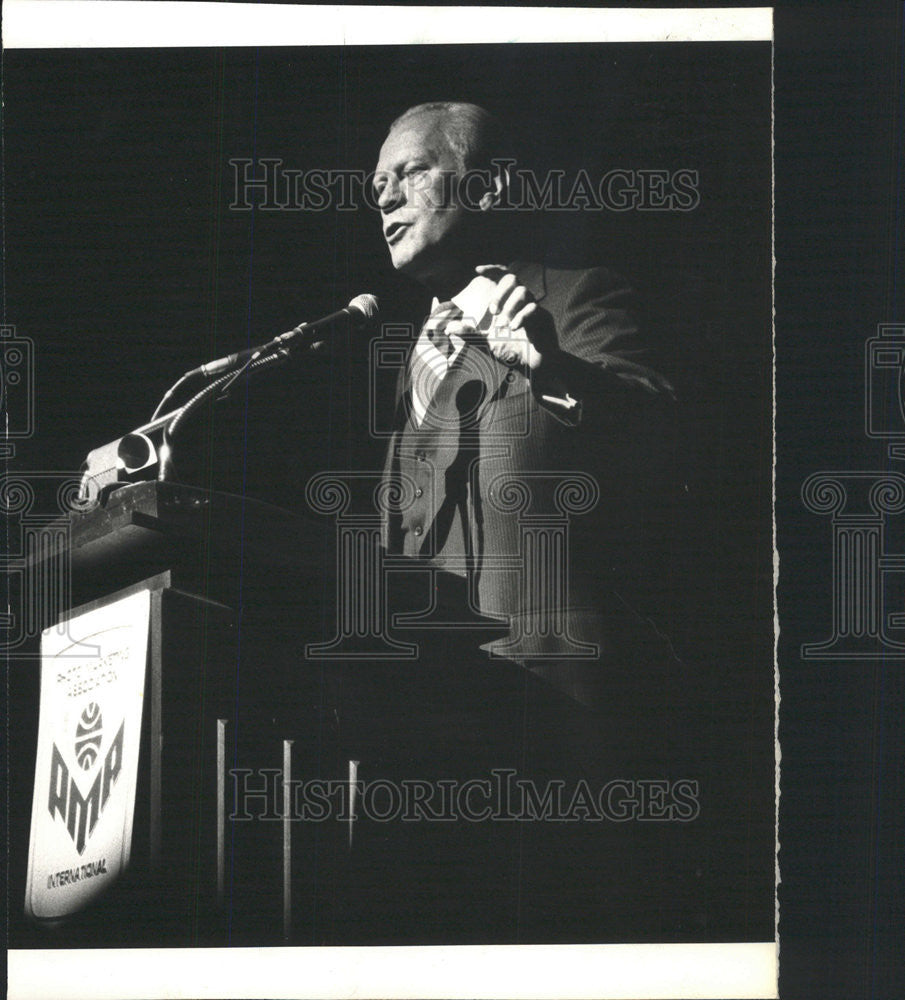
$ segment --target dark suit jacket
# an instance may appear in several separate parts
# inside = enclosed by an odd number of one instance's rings
[[[447,569],[467,576],[477,610],[511,620],[510,639],[493,644],[492,651],[526,664],[584,701],[594,698],[588,677],[606,663],[653,655],[648,598],[652,593],[650,526],[663,512],[657,484],[673,395],[635,318],[632,292],[619,277],[606,269],[554,270],[535,263],[516,263],[510,268],[534,296],[559,352],[554,354],[559,383],[551,385],[506,366],[476,345],[467,344],[444,379],[419,429],[409,420],[410,400],[406,369],[398,379],[395,429],[388,450],[385,475],[402,486],[385,519],[384,542],[389,552],[432,558]],[[541,398],[564,386],[583,406],[577,426]]]

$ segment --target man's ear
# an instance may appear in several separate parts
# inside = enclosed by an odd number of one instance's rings
[[[510,177],[509,162],[496,162],[492,164],[490,187],[488,191],[483,194],[479,202],[479,208],[483,211],[489,211],[503,200],[509,187]]]

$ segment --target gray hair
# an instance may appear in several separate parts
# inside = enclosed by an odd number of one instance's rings
[[[490,166],[492,160],[509,155],[508,141],[501,123],[497,118],[485,109],[472,103],[447,101],[423,103],[408,109],[391,124],[389,132],[410,118],[424,114],[430,114],[436,117],[438,127],[457,156],[462,167],[466,169]]]

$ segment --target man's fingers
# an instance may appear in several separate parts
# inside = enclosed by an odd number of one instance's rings
[[[444,331],[448,336],[456,335],[466,340],[474,336],[477,331],[475,326],[470,320],[460,319],[452,320],[445,324]]]
[[[517,285],[508,295],[502,304],[497,318],[498,322],[508,324],[512,329],[516,329],[520,325],[513,321],[531,299],[530,292],[523,286]]]
[[[531,314],[535,312],[538,307],[536,302],[533,299],[523,306],[510,321],[510,328],[514,330],[520,329],[524,327],[524,322]]]
[[[513,287],[518,281],[506,266],[498,264],[485,264],[476,266],[475,271],[480,275],[498,282],[498,287],[494,296],[488,304],[491,314],[495,315],[498,311],[501,301],[500,294],[504,281],[507,289]]]
[[[507,272],[498,282],[496,290],[489,302],[488,307],[491,314],[496,315],[500,312],[502,305],[517,286],[517,277],[513,274]]]
[[[499,316],[513,328],[517,326],[513,321],[515,316],[529,301],[533,301],[533,296],[527,288],[519,283],[518,279],[511,271],[500,265],[494,264],[478,265],[475,270],[480,274],[497,280],[497,289],[487,304],[491,315]]]

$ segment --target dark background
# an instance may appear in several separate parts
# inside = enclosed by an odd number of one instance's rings
[[[782,781],[780,816],[781,996],[894,998],[903,994],[903,868],[905,663],[899,658],[864,661],[803,661],[800,646],[830,638],[832,615],[832,548],[830,518],[806,511],[799,492],[807,476],[820,471],[902,471],[902,463],[888,460],[884,444],[865,436],[865,344],[881,323],[902,323],[903,7],[898,4],[780,6],[776,19],[776,163],[777,513],[779,573]],[[890,519],[890,551],[901,551],[901,514]]]
[[[234,158],[278,158],[286,168],[372,171],[388,123],[410,104],[452,93],[484,103],[511,124],[521,143],[520,165],[537,172],[586,170],[595,181],[613,168],[699,171],[700,205],[691,212],[576,211],[512,217],[522,234],[521,253],[561,267],[607,263],[631,279],[651,315],[650,328],[670,353],[667,363],[691,419],[689,477],[724,480],[728,463],[735,487],[745,475],[739,452],[750,444],[770,382],[769,311],[769,45],[444,47],[370,49],[109,51],[6,54],[7,259],[9,315],[40,344],[38,436],[19,445],[19,460],[44,468],[74,468],[88,450],[145,421],[169,383],[191,366],[260,341],[344,304],[361,290],[375,292],[383,303],[382,319],[419,322],[428,303],[416,287],[392,274],[374,211],[234,211]],[[271,378],[266,391],[255,387],[243,460],[257,462],[248,487],[292,506],[312,469],[381,465],[382,445],[367,436],[366,351],[363,340],[311,369],[305,364]],[[242,471],[225,458],[213,468],[220,484],[236,488]],[[242,392],[216,416],[225,428],[244,405]]]
[[[521,167],[538,172],[585,170],[594,181],[611,169],[697,170],[700,204],[692,211],[522,213],[512,219],[522,238],[520,255],[558,266],[610,265],[636,285],[681,401],[675,444],[678,505],[663,510],[660,616],[680,658],[660,680],[620,677],[613,688],[630,767],[645,771],[645,754],[668,729],[680,749],[661,769],[700,781],[701,817],[686,829],[665,823],[659,864],[644,858],[646,830],[636,829],[637,872],[620,871],[622,909],[582,916],[563,894],[559,915],[528,939],[585,941],[598,927],[607,940],[770,940],[773,928],[773,703],[771,587],[770,46],[712,44],[435,47],[8,53],[6,65],[8,316],[38,344],[38,431],[15,455],[18,469],[69,469],[95,447],[145,422],[165,389],[183,371],[335,309],[363,290],[380,296],[383,321],[421,322],[428,304],[421,292],[392,273],[374,211],[235,211],[233,158],[278,158],[286,168],[371,171],[388,124],[410,104],[453,94],[485,104],[510,124],[521,145]],[[175,458],[182,479],[302,510],[306,480],[320,469],[380,469],[384,442],[370,437],[367,337],[341,335],[328,352],[243,386],[195,422]],[[686,902],[667,901],[674,882]],[[654,702],[663,709],[656,723],[647,718]]]
[[[39,343],[39,429],[19,450],[19,468],[70,468],[93,446],[143,421],[172,377],[186,368],[334,308],[361,290],[375,291],[402,314],[420,307],[416,296],[388,274],[375,220],[333,213],[229,213],[229,156],[280,155],[289,166],[371,167],[387,121],[411,102],[456,93],[489,105],[537,131],[528,148],[541,166],[586,162],[592,174],[614,166],[699,167],[702,203],[695,213],[554,218],[536,236],[551,261],[573,257],[613,262],[638,285],[669,343],[688,409],[689,479],[696,501],[685,555],[696,560],[692,605],[736,609],[732,636],[697,618],[706,639],[738,639],[751,601],[734,579],[769,597],[763,542],[769,550],[769,426],[763,420],[770,379],[768,267],[769,162],[763,159],[770,48],[709,45],[557,49],[497,50],[485,57],[433,47],[431,86],[416,51],[292,52],[6,53],[6,319]],[[889,462],[863,434],[863,348],[878,322],[902,321],[895,282],[901,241],[902,23],[900,6],[781,7],[776,16],[777,497],[781,690],[782,997],[897,997],[902,916],[902,664],[803,663],[799,645],[825,638],[830,626],[829,524],[804,510],[798,495],[804,477],[821,469],[884,469]],[[283,467],[265,464],[267,488],[292,493],[313,469],[370,461],[380,451],[361,432],[361,363],[340,350],[313,372],[267,387],[268,406],[281,418],[301,401],[302,419],[251,419],[268,440],[289,440]],[[749,662],[708,643],[711,675],[763,693],[763,635],[754,637]],[[742,793],[759,783],[738,769],[726,781]],[[759,704],[751,725],[760,733],[770,709]],[[745,698],[723,733],[737,731]],[[751,814],[763,816],[765,799],[757,796]]]

